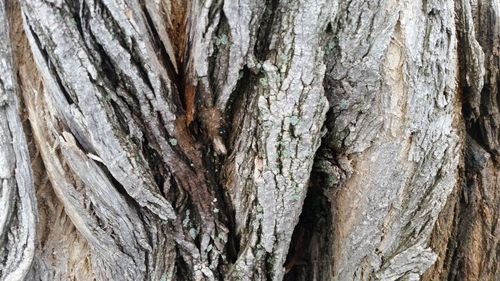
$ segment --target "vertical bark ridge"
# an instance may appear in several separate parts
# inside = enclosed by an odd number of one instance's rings
[[[338,16],[333,25],[334,34],[331,42],[325,86],[331,106],[327,124],[329,131],[323,145],[332,152],[331,160],[337,167],[322,169],[331,175],[333,226],[332,249],[332,280],[397,280],[403,278],[416,281],[435,260],[436,256],[427,245],[434,222],[456,182],[459,145],[458,132],[452,125],[456,118],[453,106],[455,98],[455,45],[452,1],[341,1]]]
[[[272,29],[276,32],[271,37],[268,55],[255,68],[258,79],[247,94],[245,103],[246,109],[258,113],[254,115],[245,115],[238,120],[236,135],[232,153],[227,164],[228,184],[236,214],[236,228],[240,237],[240,250],[238,258],[226,277],[227,280],[281,280],[285,272],[283,267],[293,230],[297,222],[307,190],[308,177],[312,167],[314,153],[319,145],[321,129],[327,106],[322,85],[324,70],[322,46],[324,42],[323,35],[328,22],[335,10],[335,6],[325,2],[309,3],[300,1],[291,3],[279,2]],[[305,61],[314,62],[305,66]]]
[[[270,5],[264,6],[264,1],[260,0],[256,1],[225,1],[223,7],[224,17],[223,19],[227,22],[228,30],[218,35],[216,43],[219,51],[218,60],[216,67],[222,67],[223,71],[219,71],[216,82],[218,86],[217,90],[216,105],[222,112],[226,111],[228,102],[237,85],[238,80],[241,79],[241,72],[246,64],[252,69],[256,62],[254,57],[253,48],[256,42],[256,34],[257,30],[261,25],[261,18],[265,7]]]
[[[36,191],[38,210],[38,220],[36,230],[36,250],[32,268],[24,280],[34,280],[38,278],[42,280],[64,280],[71,276],[78,276],[83,279],[93,279],[95,275],[90,264],[88,243],[79,233],[69,219],[66,213],[54,194],[52,186],[48,180],[44,165],[34,139],[34,135],[29,123],[29,116],[24,115],[24,120],[27,124],[24,128],[28,139],[30,139],[29,147]],[[38,104],[37,108],[41,110],[43,103],[31,93],[37,92],[41,93],[43,89],[38,72],[33,65],[33,59],[23,29],[19,3],[9,2],[7,8],[11,38],[13,49],[14,63],[13,70],[17,75],[18,90],[22,96],[22,113],[31,100]]]
[[[498,250],[500,231],[498,227],[500,203],[499,189],[500,185],[499,165],[500,135],[500,121],[498,88],[499,74],[499,45],[500,24],[499,17],[500,7],[492,1],[476,1],[460,0],[455,4],[459,60],[458,90],[462,95],[462,109],[465,134],[464,158],[461,167],[461,182],[453,196],[448,200],[446,209],[440,216],[438,223],[435,227],[430,245],[435,248],[439,256],[435,265],[426,274],[422,280],[495,280],[500,278],[500,269],[498,265]]]
[[[17,92],[17,86],[15,74],[12,62],[13,61],[7,10],[3,0],[0,4],[0,204],[1,208],[0,219],[0,277],[6,280],[23,280],[30,270],[35,253],[36,226],[37,218],[36,201],[33,178],[27,142],[24,133],[21,118],[19,114],[20,104]]]

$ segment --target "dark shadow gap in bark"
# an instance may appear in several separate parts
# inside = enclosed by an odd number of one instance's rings
[[[213,44],[213,52],[208,58],[208,77],[210,77],[209,82],[211,89],[213,89],[213,100],[217,100],[219,98],[218,95],[221,91],[221,88],[224,84],[223,80],[227,79],[227,74],[223,71],[229,67],[229,55],[228,44],[224,44],[220,42],[222,37],[223,39],[226,35],[228,42],[232,40],[231,37],[230,27],[226,15],[222,9],[220,12],[220,19],[216,29],[214,37],[215,41]]]
[[[110,99],[109,104],[112,110],[111,110],[113,117],[115,117],[117,121],[117,124],[121,131],[122,131],[127,135],[131,134],[130,133],[129,126],[127,126],[127,118],[120,109],[120,107],[115,101],[111,100]]]
[[[257,81],[256,75],[245,65],[240,72],[240,78],[237,83],[235,89],[231,94],[228,100],[226,108],[224,114],[225,114],[224,119],[225,121],[222,128],[222,135],[226,143],[228,143],[231,133],[231,129],[236,125],[234,121],[235,116],[246,104],[244,101],[248,100],[249,95],[248,91],[251,90]]]
[[[334,189],[338,187],[342,180],[346,175],[340,168],[336,159],[340,152],[333,150],[335,145],[331,143],[333,127],[338,113],[331,107],[327,113],[323,127],[328,133],[323,137],[321,146],[316,153],[313,168],[310,175],[308,190],[298,223],[294,230],[288,254],[284,267],[287,272],[284,277],[284,281],[326,280],[331,278],[330,274],[333,263],[332,245],[333,241],[333,226],[334,220],[332,212],[332,205],[329,197]],[[327,73],[332,73],[333,61],[338,51],[338,38],[336,34],[339,27],[335,29],[331,21],[324,30],[324,45],[325,55],[324,60],[327,67]],[[333,95],[332,86],[335,82],[329,76],[325,75],[323,83],[325,94],[330,104],[336,104],[339,97]],[[337,172],[333,167],[337,168]]]
[[[141,5],[142,11],[146,20],[148,32],[150,33],[153,47],[159,60],[165,68],[168,76],[173,85],[174,94],[173,92],[171,96],[174,96],[174,102],[180,100],[180,104],[185,111],[188,106],[185,95],[184,95],[186,88],[186,71],[185,67],[184,60],[180,60],[179,54],[175,54],[178,56],[178,72],[176,72],[172,60],[168,54],[162,43],[158,32],[155,27],[151,16],[145,6],[145,2],[141,0]],[[166,80],[161,82],[168,83]],[[176,50],[179,52],[181,50]]]
[[[82,12],[82,15],[85,15],[86,8],[86,4],[83,0],[82,2],[78,1],[72,1],[74,2],[68,4],[68,8],[74,20],[75,20],[76,26],[80,35],[81,39],[84,40],[84,34],[82,20],[80,17],[80,12]]]
[[[234,235],[236,227],[234,219],[234,209],[222,183],[224,183],[219,176],[222,169],[222,160],[216,157],[212,157],[212,151],[210,151],[210,142],[208,139],[203,153],[203,165],[206,170],[207,185],[212,187],[215,189],[214,195],[215,199],[219,202],[218,206],[220,207],[219,212],[223,212],[223,216],[219,216],[219,220],[228,228],[228,240],[226,246],[226,254],[228,262],[235,263],[239,249],[238,241]]]
[[[498,160],[499,152],[499,148],[492,147],[488,143],[493,141],[489,140],[490,136],[488,130],[492,128],[486,123],[491,119],[489,118],[494,118],[491,113],[493,109],[492,104],[494,97],[491,97],[495,94],[491,90],[492,86],[488,83],[488,79],[485,79],[485,83],[481,92],[481,103],[479,107],[481,116],[480,115],[480,119],[475,126],[471,126],[470,130],[476,127],[479,132],[478,136],[474,138],[477,142],[481,144],[481,147],[485,149],[489,153],[493,156],[493,160],[497,161],[497,164],[500,164],[497,160]],[[500,99],[500,94],[497,93],[495,98]],[[500,76],[498,76],[498,77],[500,81]]]
[[[294,230],[287,258],[284,266],[287,272],[284,278],[285,281],[300,281],[311,280],[313,277],[318,280],[324,280],[318,274],[318,270],[321,269],[328,260],[331,245],[329,235],[331,227],[332,218],[331,211],[331,204],[326,195],[329,186],[328,179],[328,175],[321,171],[313,168],[310,179],[310,183],[301,214],[297,225]],[[323,277],[328,276],[327,270],[325,270]]]
[[[146,158],[146,162],[152,174],[156,184],[159,188],[161,194],[167,199],[167,190],[165,190],[166,182],[170,180],[170,174],[166,170],[165,165],[157,165],[163,162],[161,157],[157,150],[152,147],[149,142],[148,138],[143,138],[140,140],[132,137],[132,141],[134,141],[138,147],[142,148],[142,155]],[[174,199],[176,198],[168,198],[173,200],[169,202],[175,202]]]
[[[463,193],[466,192],[467,186],[466,182],[459,188],[457,197],[456,208],[456,212],[453,218],[453,223],[451,236],[447,244],[446,254],[446,258],[445,263],[447,268],[454,269],[459,268],[465,266],[464,261],[464,256],[462,251],[460,250],[459,245],[460,243],[457,238],[460,237],[463,239],[465,237],[461,237],[459,227],[469,229],[468,225],[462,225],[467,222],[465,220],[462,216],[467,215],[468,210],[462,206],[466,206],[465,198]],[[460,280],[461,273],[455,270],[449,270],[445,280],[451,281],[456,280]]]
[[[156,53],[156,55],[160,61],[165,67],[170,78],[171,76],[173,81],[178,80],[178,74],[175,73],[175,69],[171,59],[167,53],[166,49],[165,49],[151,17],[151,16],[145,6],[145,2],[141,0],[141,6],[142,12],[146,20],[146,27],[150,34],[149,38],[151,38],[153,47]]]
[[[229,144],[228,149],[229,147],[228,155],[231,155],[232,142],[232,138],[239,133],[241,119],[247,111],[246,108],[250,102],[253,87],[256,83],[257,77],[246,65],[241,71],[241,77],[238,81],[236,86],[229,99],[223,116],[224,120],[221,130],[221,135],[224,140],[224,142]],[[223,172],[216,173],[216,177],[222,189],[217,194],[223,198],[224,213],[228,219],[227,226],[229,230],[228,237],[228,262],[235,262],[240,251],[240,237],[236,233],[235,211],[228,193],[222,185],[226,180]],[[224,163],[226,159],[222,157],[218,157],[216,166],[220,172],[224,169]]]
[[[177,277],[174,279],[179,281],[190,280],[186,277],[190,276],[190,273],[188,269],[188,264],[184,262],[185,261],[181,258],[178,258],[176,262],[177,263],[175,275]],[[179,249],[177,249],[177,256],[180,257],[183,255],[179,252]]]
[[[472,88],[469,84],[468,71],[469,67],[467,58],[471,55],[472,50],[469,50],[466,43],[471,39],[466,38],[464,27],[462,22],[458,16],[461,13],[465,13],[463,6],[459,5],[456,8],[457,37],[457,41],[463,44],[457,44],[458,76],[458,83],[457,87],[462,101],[462,117],[463,115],[466,130],[471,139],[465,139],[466,144],[471,140],[475,141],[484,149],[493,156],[497,156],[497,151],[488,145],[488,128],[484,125],[484,120],[490,118],[491,105],[492,97],[491,86],[487,71],[484,77],[484,84],[480,93],[479,102],[476,98]],[[478,40],[481,41],[482,50],[488,55],[488,46],[495,36],[493,31],[489,30],[482,30],[480,34],[475,36],[479,36]],[[496,98],[500,101],[500,95],[496,94]],[[477,117],[475,111],[479,113]],[[486,55],[486,63],[488,62]],[[493,25],[487,25],[487,27]],[[481,37],[482,33],[484,37]]]
[[[262,16],[261,20],[257,34],[257,38],[256,43],[254,49],[254,54],[258,60],[265,61],[270,50],[269,49],[273,33],[272,30],[274,24],[276,20],[276,11],[280,2],[276,0],[266,0],[265,6],[265,10]]]

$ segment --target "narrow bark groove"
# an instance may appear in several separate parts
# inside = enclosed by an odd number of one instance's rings
[[[500,233],[499,226],[500,195],[499,190],[500,182],[499,167],[500,135],[500,115],[498,87],[500,61],[499,57],[500,7],[492,1],[474,1],[462,0],[456,2],[456,22],[458,30],[457,37],[460,43],[458,47],[459,59],[459,91],[462,95],[462,107],[465,135],[464,159],[461,165],[461,181],[453,195],[448,200],[447,205],[434,229],[431,245],[439,255],[437,262],[424,276],[423,280],[497,280],[500,276],[498,249]]]
[[[23,280],[26,275],[30,271],[35,252],[35,231],[37,214],[36,207],[36,199],[34,191],[34,183],[27,143],[23,129],[21,118],[19,114],[20,104],[17,93],[17,86],[15,74],[12,65],[13,57],[10,42],[10,36],[7,11],[4,2],[0,2],[0,136],[0,253],[0,278],[7,280]]]

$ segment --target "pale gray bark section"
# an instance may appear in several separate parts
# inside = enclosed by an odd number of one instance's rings
[[[418,280],[423,272],[435,262],[436,255],[428,246],[429,237],[439,213],[456,183],[459,155],[458,131],[452,125],[457,116],[455,92],[456,43],[452,1],[381,1],[375,2],[353,1],[341,1],[332,41],[326,87],[332,108],[332,118],[326,122],[330,130],[325,144],[338,153],[333,156],[337,159],[338,173],[334,168],[332,176],[341,178],[340,182],[332,187],[333,235],[332,280]]]
[[[226,65],[221,65],[223,68],[218,83],[221,87],[217,96],[216,104],[221,111],[226,110],[228,101],[236,87],[238,81],[241,77],[240,72],[247,63],[250,68],[256,67],[256,59],[252,50],[255,46],[257,40],[256,36],[261,19],[266,7],[263,0],[246,0],[244,1],[224,1],[223,10],[229,27],[231,42],[226,55],[222,49],[221,56],[227,55]],[[224,34],[223,39],[228,37]]]
[[[69,12],[62,5],[58,11],[57,3],[53,4],[43,1],[26,1],[24,6],[27,24],[27,34],[34,52],[34,56],[49,90],[49,98],[54,108],[87,151],[92,152],[102,159],[112,174],[136,201],[164,219],[175,218],[172,207],[158,192],[158,187],[154,186],[152,176],[140,162],[140,157],[134,157],[134,144],[116,129],[117,125],[113,123],[113,116],[108,116],[103,99],[115,89],[108,89],[101,79],[91,60],[90,54],[86,52],[84,39],[78,33],[76,22],[67,17]],[[110,48],[115,56],[111,57],[117,65],[127,69],[125,73],[138,88],[138,92],[147,94],[152,92],[139,77],[138,70],[130,64],[130,54],[123,52],[117,41],[113,39],[114,35],[106,26],[106,21],[91,9],[91,20],[89,26],[96,41],[104,48]],[[124,33],[135,31],[131,21],[117,2],[110,7],[111,16],[115,17],[118,25],[123,26]],[[164,108],[164,116],[167,116],[167,124],[173,127],[173,119],[167,103],[159,101],[158,106]],[[138,50],[144,53],[148,52],[147,46],[137,39]],[[159,78],[155,76],[154,85],[161,88]],[[89,7],[96,6],[91,0]],[[56,71],[58,78],[54,77],[54,71]],[[68,93],[68,97],[64,97],[64,92]],[[115,4],[117,10],[113,10]]]
[[[31,268],[35,250],[35,229],[37,213],[32,174],[28,149],[19,112],[20,105],[17,94],[16,82],[12,65],[12,56],[6,10],[2,0],[0,6],[0,279],[14,281],[23,280]]]

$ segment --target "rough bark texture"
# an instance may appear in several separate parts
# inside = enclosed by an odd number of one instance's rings
[[[500,56],[500,3],[496,1],[463,1],[456,2],[455,10],[457,20],[458,38],[461,43],[458,47],[459,61],[459,82],[457,91],[462,94],[462,108],[465,130],[463,155],[464,160],[460,167],[460,182],[449,200],[436,225],[430,244],[439,254],[438,262],[426,273],[424,280],[500,280],[499,258],[500,220],[499,214],[500,210],[500,114],[499,110],[500,96],[498,92]]]
[[[416,280],[435,261],[436,256],[426,244],[438,214],[456,183],[460,148],[457,129],[452,126],[457,113],[453,107],[456,103],[455,86],[456,45],[452,1],[412,1],[404,2],[382,1],[378,3],[341,4],[341,15],[335,24],[334,35],[339,39],[330,58],[326,84],[329,90],[332,109],[331,117],[327,124],[330,129],[325,143],[339,161],[337,166],[347,176],[332,191],[332,229],[334,237],[332,261],[333,280]],[[350,10],[361,15],[357,19],[350,16]]]
[[[499,280],[498,255],[500,194],[499,31],[499,0],[379,0],[290,1],[264,0],[0,0],[0,280],[472,280]]]
[[[12,70],[12,53],[7,26],[7,15],[3,2],[0,6],[0,53],[0,188],[0,246],[0,274],[3,280],[23,280],[30,270],[35,250],[36,200],[27,144],[19,112],[20,106],[16,90],[16,79]]]

